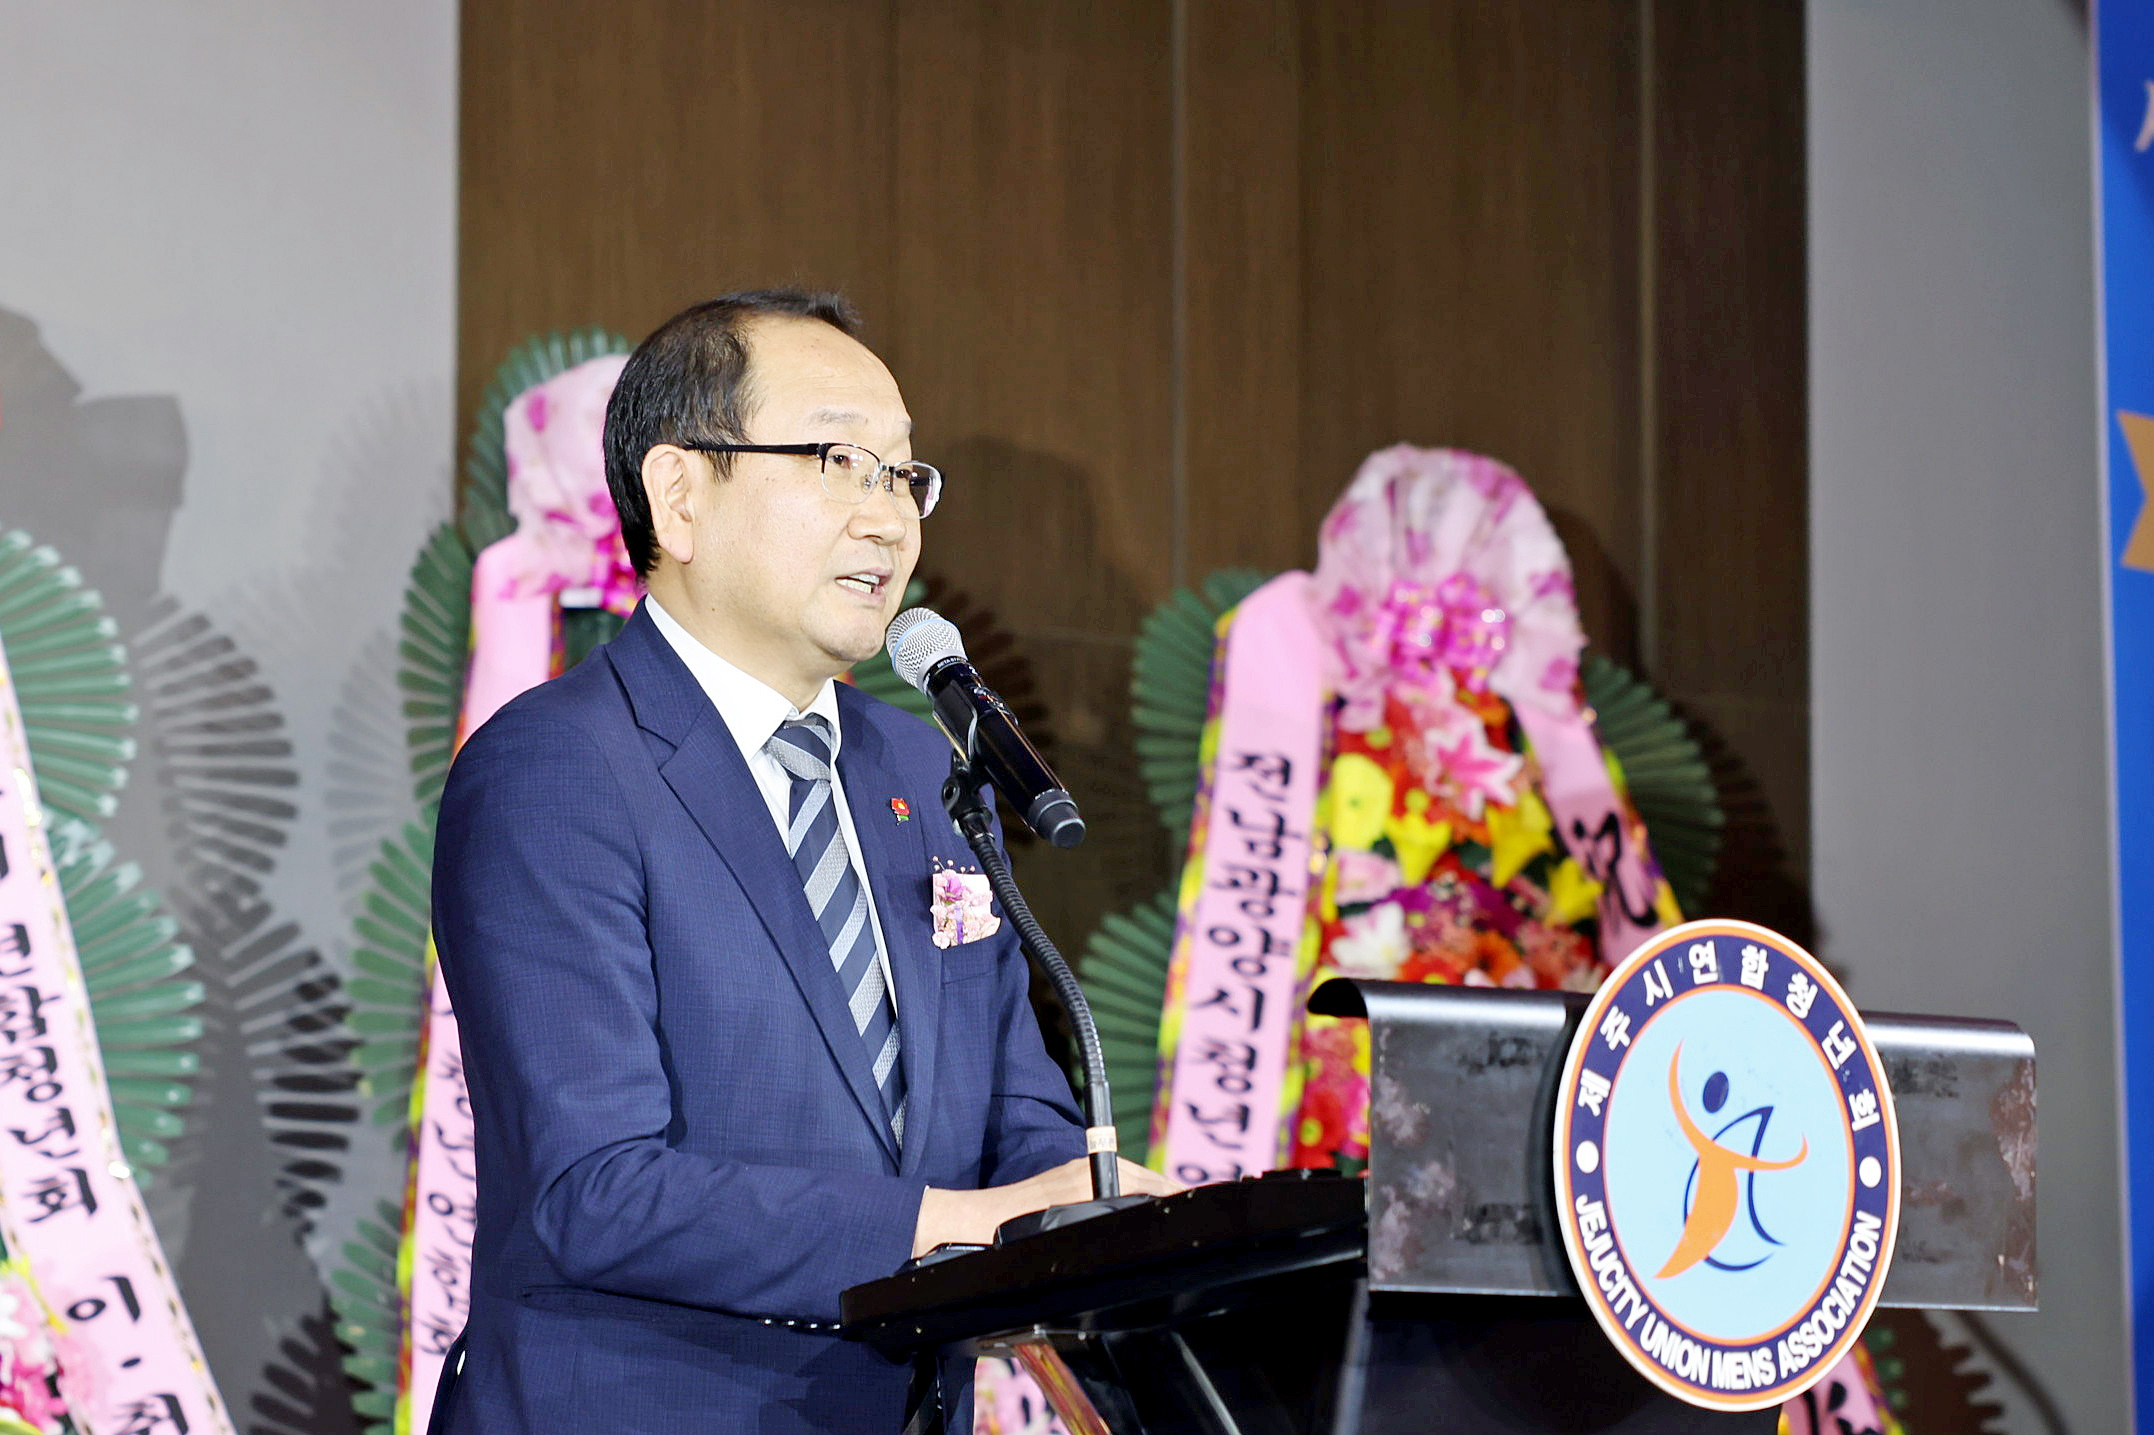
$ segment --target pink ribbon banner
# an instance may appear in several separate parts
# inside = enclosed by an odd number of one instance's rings
[[[518,528],[476,555],[471,591],[472,638],[456,746],[515,696],[547,680],[556,664],[559,608],[595,606],[627,617],[641,592],[604,478],[602,434],[606,408],[627,355],[612,354],[585,361],[523,392],[504,410],[503,433],[508,505]],[[427,1005],[411,1109],[412,1157],[398,1272],[406,1315],[395,1435],[422,1432],[447,1352],[468,1316],[476,1190],[472,1120],[457,1023],[429,943]]]
[[[457,1023],[429,943],[429,1007],[413,1109],[413,1147],[407,1217],[408,1239],[399,1257],[406,1301],[405,1352],[408,1379],[397,1411],[397,1432],[422,1431],[448,1350],[465,1325],[469,1312],[477,1191],[474,1124],[462,1059]]]
[[[120,1146],[95,1027],[51,852],[14,687],[0,653],[0,974],[0,1234],[10,1254],[25,1261],[45,1306],[60,1319],[61,1385],[69,1411],[83,1435],[229,1435],[232,1429]]]
[[[1599,946],[1603,961],[1611,968],[1664,926],[1660,903],[1662,877],[1645,841],[1642,825],[1631,822],[1611,780],[1600,745],[1583,714],[1554,710],[1522,697],[1513,709],[1541,766],[1543,793],[1563,846],[1602,889],[1597,904],[1600,925]]]
[[[1291,571],[1245,598],[1226,631],[1221,660],[1224,682],[1236,701],[1221,712],[1193,837],[1178,931],[1169,993],[1180,987],[1180,1020],[1163,1024],[1162,1047],[1171,1064],[1162,1094],[1164,1171],[1188,1185],[1224,1181],[1274,1168],[1285,1151],[1289,1068],[1300,984],[1299,953],[1313,870],[1310,824],[1320,783],[1324,715],[1317,675],[1325,666],[1308,594],[1309,574]]]
[[[1879,1401],[1855,1350],[1850,1349],[1821,1381],[1780,1406],[1782,1435],[1837,1435],[1844,1431],[1867,1432],[1898,1431],[1902,1427],[1890,1418],[1889,1407]]]

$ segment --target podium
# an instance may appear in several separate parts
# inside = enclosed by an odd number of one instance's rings
[[[898,1355],[946,1345],[961,1353],[1015,1355],[1042,1377],[1077,1435],[1476,1435],[1773,1431],[1778,1412],[1714,1413],[1675,1400],[1637,1374],[1603,1335],[1577,1291],[1556,1223],[1550,1153],[1555,1088],[1585,996],[1333,979],[1311,997],[1312,1013],[1368,1018],[1372,1053],[1371,1157],[1365,1180],[1326,1172],[1286,1172],[1214,1186],[923,1264],[843,1293],[844,1334]],[[1880,1301],[1885,1306],[2003,1311],[2035,1308],[2035,1080],[2033,1043],[2012,1023],[1869,1014],[1864,1023],[1886,1067],[1897,1110],[1904,1173],[1898,1249]]]

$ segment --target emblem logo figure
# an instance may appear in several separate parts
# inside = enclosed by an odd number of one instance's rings
[[[1788,939],[1747,923],[1711,921],[1684,924],[1642,945],[1609,976],[1581,1019],[1558,1090],[1554,1161],[1560,1221],[1574,1272],[1596,1318],[1632,1365],[1663,1390],[1708,1409],[1756,1409],[1784,1402],[1824,1376],[1862,1333],[1889,1269],[1899,1210],[1899,1150],[1889,1087],[1857,1013],[1823,965]]]
[[[1656,1278],[1667,1279],[1711,1258],[1732,1227],[1742,1198],[1741,1174],[1793,1169],[1808,1158],[1807,1137],[1799,1154],[1784,1161],[1769,1161],[1720,1146],[1716,1137],[1749,1117],[1739,1118],[1715,1135],[1708,1135],[1694,1121],[1687,1110],[1678,1077],[1681,1049],[1679,1042],[1669,1073],[1669,1099],[1684,1135],[1698,1155],[1687,1194],[1695,1190],[1681,1241]],[[1713,1111],[1722,1103],[1713,1100],[1716,1081],[1725,1101],[1726,1074],[1716,1072],[1707,1085],[1706,1106]],[[1777,1244],[1756,1217],[1754,1187],[1750,1204],[1753,1227],[1772,1244]],[[1714,1262],[1717,1268],[1727,1270],[1750,1268]],[[1759,1141],[1763,1141],[1765,1121],[1760,1120]],[[1769,1107],[1753,1114],[1769,1116]]]

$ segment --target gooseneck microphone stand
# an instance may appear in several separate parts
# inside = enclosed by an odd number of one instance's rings
[[[1123,1196],[1119,1191],[1118,1155],[1108,1082],[1098,1032],[1086,998],[1069,965],[1033,915],[993,837],[991,801],[983,794],[983,778],[962,752],[953,752],[950,776],[941,791],[945,808],[972,850],[996,897],[1018,932],[1023,949],[1048,978],[1069,1013],[1080,1050],[1093,1200],[1034,1211],[1005,1223],[998,1235],[1000,1241],[1058,1227],[1151,1199],[1143,1196]]]

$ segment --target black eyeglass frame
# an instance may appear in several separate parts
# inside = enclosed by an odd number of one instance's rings
[[[939,467],[916,460],[908,460],[902,465],[887,463],[877,454],[861,445],[842,441],[769,445],[678,441],[676,446],[687,450],[712,454],[744,453],[815,457],[818,461],[819,475],[827,480],[827,458],[831,450],[841,448],[853,449],[869,455],[878,465],[874,475],[864,481],[859,498],[846,499],[830,491],[827,481],[823,484],[826,494],[842,502],[863,503],[876,479],[883,479],[883,489],[895,497],[895,479],[900,468],[911,467],[927,472],[925,501],[921,502],[920,485],[908,478],[908,488],[913,489],[917,511],[915,521],[924,520],[938,505],[944,477]]]

